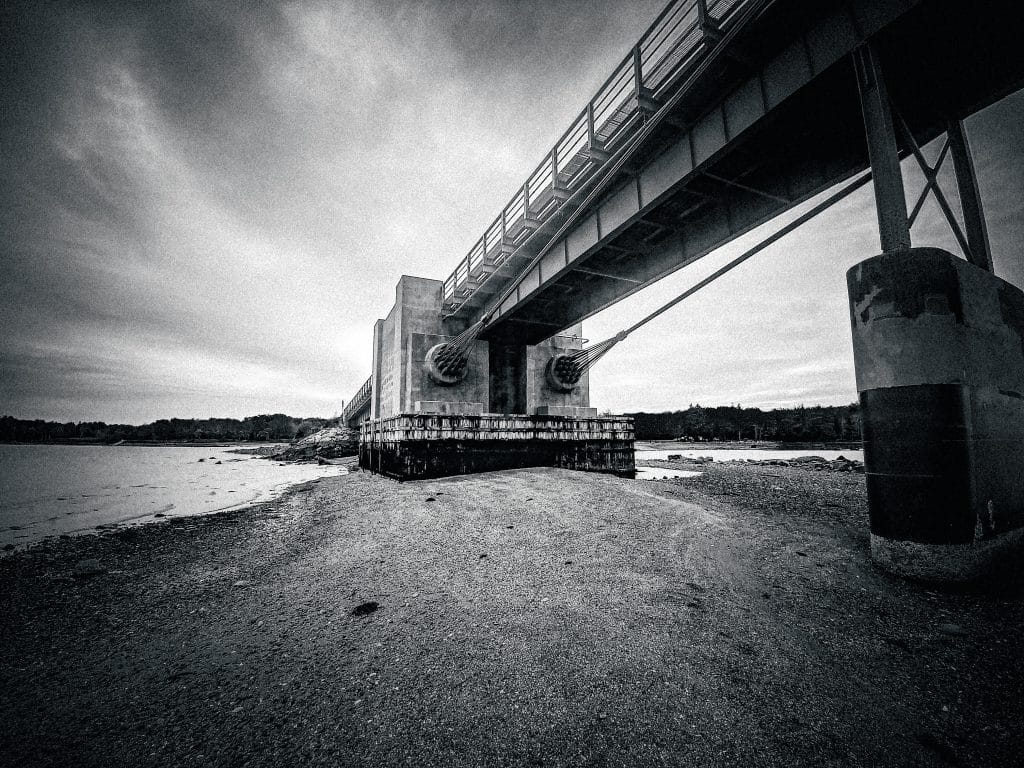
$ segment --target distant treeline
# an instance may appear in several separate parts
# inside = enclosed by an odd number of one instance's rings
[[[702,407],[698,403],[683,411],[656,413],[633,413],[636,439],[681,439],[689,441],[716,440],[759,440],[785,442],[861,441],[861,421],[859,405],[803,407],[763,411],[757,408],[743,408],[739,406]]]
[[[0,416],[0,442],[87,442],[110,443],[121,441],[170,442],[215,441],[287,441],[310,434],[328,423],[328,419],[292,417],[282,414],[268,414],[239,419],[225,418],[197,419],[163,419],[140,426],[99,422],[57,422],[19,419],[8,416]]]
[[[862,438],[859,405],[803,407],[765,411],[737,406],[701,407],[698,403],[683,411],[633,414],[637,439],[681,439],[693,441],[720,440],[760,440],[785,442],[858,441]],[[139,426],[98,422],[57,422],[0,417],[0,442],[88,442],[111,443],[123,440],[153,442],[228,441],[288,441],[308,435],[333,421],[319,418],[298,418],[278,413],[237,419],[225,418],[203,419],[163,419]]]

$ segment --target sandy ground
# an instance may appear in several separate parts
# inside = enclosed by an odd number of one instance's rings
[[[246,510],[53,543],[0,560],[0,765],[134,766],[409,765],[417,766],[880,765],[1019,765],[1024,668],[1023,605],[1016,597],[941,593],[878,573],[868,561],[863,476],[796,467],[708,466],[700,478],[649,483],[553,469],[522,470],[402,485],[363,472],[310,483],[278,502]],[[76,578],[75,564],[96,557],[107,573]],[[369,600],[380,608],[360,617],[351,611]]]

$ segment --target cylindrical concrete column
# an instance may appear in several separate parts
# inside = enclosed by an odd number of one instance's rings
[[[873,257],[852,268],[847,275],[850,302],[856,376],[862,411],[872,556],[881,567],[911,578],[955,582],[988,576],[1020,560],[1024,542],[1024,293],[994,275],[938,248],[914,248]]]

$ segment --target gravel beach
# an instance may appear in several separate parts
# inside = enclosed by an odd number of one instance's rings
[[[0,766],[564,766],[1019,765],[1024,684],[1024,605],[1018,596],[942,592],[889,577],[869,563],[864,475],[791,467],[709,464],[694,478],[645,482],[555,469],[531,469],[401,484],[362,472],[307,483],[274,502],[242,510],[45,543],[0,561]]]

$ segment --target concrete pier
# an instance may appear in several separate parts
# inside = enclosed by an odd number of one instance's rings
[[[970,581],[1018,568],[1024,547],[1024,293],[989,272],[937,248],[912,248],[875,256],[847,272],[857,385],[863,412],[865,459],[870,516],[872,557],[878,565],[906,577],[947,582]]]
[[[635,472],[633,421],[625,417],[598,417],[582,419],[553,416],[533,416],[490,414],[480,416],[405,414],[389,418],[362,422],[360,438],[359,463],[362,468],[397,479],[424,479],[504,469],[549,466],[630,476]]]
[[[632,419],[599,416],[589,403],[589,379],[585,372],[576,382],[555,388],[545,373],[552,358],[578,351],[583,346],[582,327],[578,324],[537,344],[521,344],[513,338],[475,339],[469,345],[464,371],[458,376],[431,376],[431,351],[457,338],[466,328],[465,322],[445,320],[442,302],[442,282],[403,275],[397,287],[395,304],[386,318],[376,321],[370,419],[360,424],[360,466],[397,479],[416,479],[520,467],[549,466],[630,475],[634,472]]]

